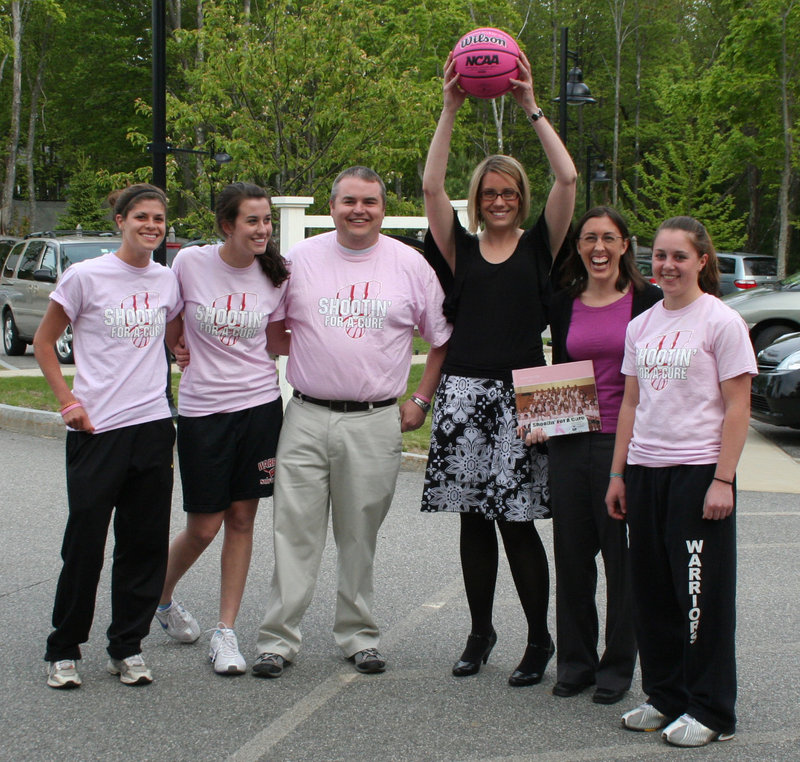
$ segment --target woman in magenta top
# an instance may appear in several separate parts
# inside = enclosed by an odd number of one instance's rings
[[[618,414],[624,390],[624,377],[621,370],[628,321],[661,299],[661,289],[646,283],[637,270],[627,226],[620,214],[611,207],[597,207],[588,211],[577,224],[577,234],[563,269],[563,289],[554,296],[550,312],[554,364],[582,360],[593,361],[602,430],[556,437],[549,439],[551,496],[554,528],[554,552],[556,569],[557,645],[557,681],[552,692],[559,697],[571,697],[596,684],[594,703],[609,704],[618,702],[629,688],[637,656],[632,615],[625,526],[609,517],[604,500],[613,449]],[[598,657],[599,624],[595,598],[597,577],[596,554],[602,553],[606,577],[607,603],[604,652]]]

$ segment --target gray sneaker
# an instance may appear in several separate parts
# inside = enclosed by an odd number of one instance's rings
[[[268,678],[277,678],[281,676],[285,667],[290,663],[283,657],[274,653],[267,652],[259,654],[252,667],[252,673],[256,676]]]
[[[169,636],[181,642],[188,643],[194,643],[200,636],[201,630],[194,616],[184,608],[181,603],[173,600],[168,608],[163,610],[156,609],[155,618]]]
[[[703,724],[688,714],[684,714],[667,726],[662,733],[662,739],[669,744],[680,747],[699,747],[704,746],[714,741],[726,741],[734,737],[734,733],[728,734],[714,731]]]
[[[214,670],[217,674],[228,675],[239,675],[246,672],[246,663],[239,650],[237,637],[233,628],[227,628],[221,621],[211,638],[209,654],[209,659],[213,665]]]
[[[47,685],[53,688],[62,689],[78,688],[81,684],[81,679],[76,668],[76,664],[74,660],[59,660],[50,662],[48,672]]]
[[[380,673],[384,671],[386,667],[386,662],[377,649],[371,648],[359,651],[349,658],[354,664],[356,670],[362,673]]]
[[[659,711],[652,705],[648,703],[644,703],[622,715],[622,724],[625,728],[636,731],[644,731],[648,732],[658,730],[669,724],[670,719]]]
[[[111,658],[107,665],[107,670],[113,675],[118,675],[121,682],[126,685],[143,685],[152,683],[153,679],[151,672],[145,663],[141,653],[120,660]]]

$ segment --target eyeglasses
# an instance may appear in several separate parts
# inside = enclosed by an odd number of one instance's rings
[[[590,233],[581,236],[577,239],[588,245],[597,245],[598,240],[602,240],[602,243],[606,245],[612,245],[619,239],[623,239],[623,236],[609,233],[604,234],[598,238],[598,234]]]
[[[504,201],[513,201],[519,197],[519,192],[510,188],[503,190],[499,193],[493,189],[488,189],[480,191],[479,196],[482,201],[493,202],[500,195]]]

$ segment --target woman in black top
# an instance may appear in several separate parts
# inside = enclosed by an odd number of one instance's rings
[[[461,517],[461,559],[472,624],[466,648],[452,670],[457,677],[477,673],[498,639],[491,621],[498,562],[497,523],[528,624],[528,645],[523,659],[509,679],[511,686],[539,683],[554,647],[547,625],[549,577],[546,555],[532,519],[548,516],[547,458],[516,438],[516,410],[510,370],[545,364],[540,335],[546,324],[544,303],[552,261],[568,231],[574,207],[576,172],[567,150],[535,102],[530,65],[524,55],[511,93],[530,121],[556,178],[544,211],[532,229],[520,228],[529,213],[530,193],[527,177],[517,161],[507,156],[489,156],[475,170],[469,187],[470,234],[462,228],[445,191],[445,174],[455,116],[465,99],[451,57],[446,63],[443,108],[429,151],[422,184],[430,229],[427,243],[443,257],[454,277],[445,302],[445,311],[454,326],[436,399],[422,510],[459,512]]]
[[[553,297],[550,316],[554,364],[580,360],[593,360],[602,430],[556,437],[548,441],[556,574],[557,680],[552,692],[558,697],[571,697],[596,684],[593,701],[604,705],[619,702],[630,686],[636,659],[625,524],[609,518],[604,500],[613,451],[617,417],[625,383],[621,371],[627,323],[662,298],[661,289],[645,282],[637,270],[626,222],[614,208],[598,207],[589,210],[576,225],[577,236],[564,263],[564,288]],[[602,553],[606,582],[605,650],[599,658],[597,650],[599,630],[596,596],[597,554]]]

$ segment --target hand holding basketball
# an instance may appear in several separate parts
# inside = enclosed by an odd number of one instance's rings
[[[451,108],[456,111],[462,106],[468,94],[460,87],[459,76],[455,69],[455,62],[451,51],[448,56],[445,66],[443,91],[444,99],[444,109]]]
[[[533,89],[531,65],[524,53],[520,50],[518,68],[519,72],[517,78],[510,78],[511,88],[511,94],[527,115],[537,110],[537,106]]]

